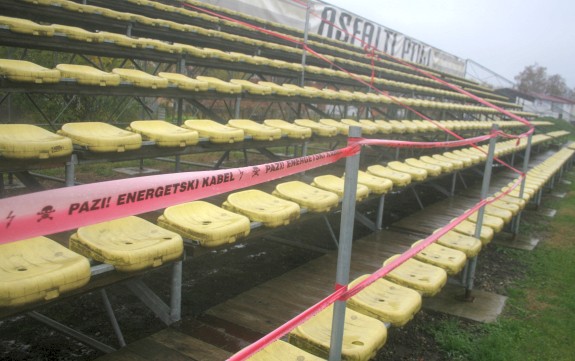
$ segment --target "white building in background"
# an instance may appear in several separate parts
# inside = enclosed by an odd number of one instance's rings
[[[560,97],[552,96],[541,94],[532,94],[534,100],[531,102],[526,102],[524,106],[524,110],[538,114],[542,116],[547,116],[565,120],[571,122],[575,122],[575,101]]]
[[[515,103],[522,105],[524,111],[531,112],[543,117],[551,117],[565,120],[569,122],[575,122],[575,101],[566,98],[535,93],[529,93],[521,92],[515,89],[505,88],[503,89],[497,89],[496,93],[504,95],[512,99],[514,99]]]

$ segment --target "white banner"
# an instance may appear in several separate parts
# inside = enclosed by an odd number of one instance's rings
[[[465,60],[424,43],[335,6],[326,3],[313,2],[312,11],[310,18],[309,31],[332,39],[336,39],[350,44],[362,47],[367,44],[392,56],[427,66],[433,69],[462,77],[465,77]],[[207,3],[223,7],[267,20],[290,26],[303,31],[305,27],[306,7],[292,0],[201,0]]]

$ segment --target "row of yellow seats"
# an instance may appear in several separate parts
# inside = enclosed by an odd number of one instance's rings
[[[508,195],[486,206],[479,240],[474,237],[478,211],[459,224],[452,230],[409,260],[369,286],[348,301],[344,326],[343,357],[350,360],[370,360],[385,343],[387,335],[387,329],[373,319],[395,326],[404,326],[421,307],[421,296],[432,296],[438,293],[446,282],[448,276],[454,275],[462,270],[468,257],[475,257],[484,245],[490,242],[494,234],[501,231],[522,208],[524,204],[520,198]],[[289,335],[289,343],[325,360],[329,354],[333,308],[329,307],[293,330]],[[528,178],[534,186],[538,182],[544,182],[572,157],[575,151],[571,149],[563,149],[552,156],[529,172]],[[263,360],[268,356],[281,351],[301,356],[301,351],[287,345],[272,345],[260,356],[256,355],[253,360]],[[354,286],[369,276],[364,275],[351,282],[349,286]],[[386,265],[400,255],[389,257],[382,265]]]
[[[142,140],[153,141],[160,147],[183,147],[197,144],[200,138],[204,138],[213,143],[232,143],[244,140],[245,136],[250,136],[253,140],[270,141],[285,137],[295,139],[309,139],[312,134],[323,137],[332,137],[340,134],[347,135],[351,126],[360,126],[365,134],[384,134],[416,131],[425,132],[434,130],[436,126],[420,121],[407,121],[361,120],[343,119],[339,121],[331,119],[321,119],[317,122],[307,119],[296,119],[293,123],[278,119],[267,119],[262,124],[246,119],[232,119],[225,125],[206,119],[190,119],[185,121],[182,127],[163,121],[155,120],[133,121],[127,131],[103,122],[64,123],[57,135],[36,126],[25,124],[2,124],[0,135],[0,156],[7,159],[45,159],[70,155],[73,150],[73,144],[95,152],[120,152],[141,148]],[[466,122],[444,121],[440,124],[452,129]],[[535,139],[546,136],[538,135]]]
[[[0,59],[0,74],[13,81],[41,83],[58,83],[63,78],[75,79],[79,84],[102,86],[118,86],[121,81],[129,82],[135,86],[156,89],[172,86],[183,90],[196,91],[205,91],[212,89],[218,92],[233,94],[239,94],[244,90],[249,93],[263,95],[274,94],[289,96],[294,95],[311,98],[319,98],[390,104],[392,101],[389,97],[372,93],[352,92],[344,90],[336,91],[327,88],[321,89],[309,86],[300,87],[293,84],[286,84],[280,85],[262,80],[256,84],[247,80],[233,79],[228,82],[217,78],[206,76],[198,76],[194,79],[178,73],[160,72],[157,76],[149,74],[140,70],[116,68],[110,73],[86,65],[64,64],[58,64],[55,69],[49,69],[27,61],[6,59]],[[490,108],[442,102],[437,102],[408,98],[395,98],[402,103],[411,106],[474,112],[494,112]]]
[[[153,39],[141,38],[133,38],[119,34],[104,32],[90,32],[80,28],[62,25],[41,25],[28,20],[5,17],[0,17],[0,23],[13,31],[27,34],[51,36],[55,33],[60,33],[64,34],[72,39],[90,42],[113,42],[119,45],[137,48],[154,48],[158,50],[173,53],[187,52],[197,56],[203,50],[193,47],[189,49],[182,49],[188,47],[181,44],[170,44]],[[99,14],[110,17],[126,20],[143,22],[150,25],[167,27],[175,30],[202,33],[207,36],[213,36],[213,30],[207,30],[188,25],[183,25],[165,20],[148,18],[133,14],[119,13],[112,10],[74,3],[64,0],[60,0],[61,4],[51,0],[40,3],[47,5],[58,5],[68,10]],[[239,53],[228,53],[213,49],[204,49],[207,54],[213,57],[218,57],[233,61],[245,61],[249,58],[257,58],[253,62],[264,62],[268,65],[284,68],[289,68],[295,71],[301,72],[301,64],[291,63],[258,57],[252,57]],[[350,77],[347,73],[330,69],[313,66],[306,66],[307,71],[333,76]],[[446,96],[445,91],[431,88],[418,90]],[[413,85],[398,83],[394,86],[401,86],[407,89],[411,89]],[[174,7],[173,11],[190,12],[189,10]],[[227,33],[227,37],[242,38]],[[163,5],[161,10],[166,10],[169,6]],[[281,47],[293,49],[285,46],[277,45],[273,48]],[[270,43],[261,42],[260,47]],[[195,12],[195,16],[201,15]]]
[[[193,202],[167,208],[158,221],[164,227],[179,232],[186,237],[204,246],[214,246],[234,242],[239,238],[246,236],[250,230],[250,221],[259,222],[268,227],[275,227],[286,224],[299,217],[302,207],[311,212],[327,212],[336,207],[343,196],[344,178],[333,175],[322,175],[314,178],[311,184],[295,181],[278,184],[271,195],[256,189],[232,193],[223,206],[226,210],[241,214],[243,217],[233,216],[214,205],[204,202]],[[356,196],[357,201],[362,201],[370,194],[383,195],[395,187],[405,187],[413,181],[421,182],[430,177],[434,177],[470,166],[485,160],[486,156],[480,149],[468,148],[423,157],[390,162],[386,166],[373,165],[358,173],[358,186]],[[526,144],[515,147],[515,141],[507,141],[498,145],[498,154],[502,155],[521,148]]]
[[[65,293],[82,287],[88,283],[91,277],[90,260],[113,265],[115,270],[122,272],[133,272],[156,267],[181,258],[183,251],[183,240],[181,236],[138,217],[129,217],[79,228],[70,238],[69,249],[48,238],[41,236],[0,245],[0,307],[12,307],[54,299]]]

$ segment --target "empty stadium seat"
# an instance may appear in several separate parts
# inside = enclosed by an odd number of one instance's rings
[[[80,84],[84,85],[107,86],[116,86],[120,84],[121,80],[120,76],[117,74],[105,72],[90,66],[70,64],[58,64],[55,68],[60,71],[62,78],[73,78]]]
[[[99,122],[85,122],[81,123],[68,123],[64,124],[58,133],[67,137],[71,138],[74,145],[87,149],[93,152],[121,152],[138,149],[141,147],[142,140],[140,134],[138,134],[124,130],[107,123]]]
[[[379,349],[384,346],[387,338],[387,329],[383,322],[371,317],[359,313],[348,308],[345,313],[343,344],[342,345],[342,359],[353,361],[366,361],[374,357]],[[289,342],[294,345],[320,357],[327,358],[329,354],[332,321],[333,315],[333,307],[330,306],[295,328],[289,335]]]
[[[292,201],[307,209],[312,212],[327,212],[338,206],[339,202],[339,196],[335,193],[312,186],[300,181],[290,181],[276,185],[273,195]]]
[[[0,307],[7,307],[18,306],[44,300],[50,300],[56,298],[61,294],[81,287],[89,282],[91,274],[88,259],[70,250],[56,242],[46,237],[36,237],[0,245]]]
[[[415,290],[419,292],[424,296],[431,297],[438,293],[445,284],[447,280],[447,272],[441,268],[434,266],[412,259],[408,259],[408,260],[388,273],[385,277],[386,279]],[[388,264],[400,255],[395,255],[386,260],[383,264],[384,266]]]
[[[253,140],[266,141],[271,141],[281,139],[282,133],[279,128],[272,127],[262,124],[256,122],[248,119],[230,119],[227,124],[231,127],[243,130],[245,135],[251,136]]]
[[[140,134],[144,140],[153,140],[158,147],[184,147],[197,144],[199,140],[198,132],[193,130],[183,128],[161,120],[140,120],[131,122],[128,130]]]
[[[5,59],[0,59],[0,75],[5,77],[12,81],[19,82],[46,83],[59,83],[61,75],[57,69],[49,69],[38,65],[28,61]]]
[[[211,143],[233,143],[243,141],[245,136],[243,130],[224,125],[208,119],[189,119],[184,122],[183,127],[189,129],[197,131],[201,138],[208,138]]]
[[[293,139],[307,139],[311,137],[312,133],[311,128],[306,127],[295,124],[279,119],[267,119],[262,123],[268,126],[280,129],[283,136]]]
[[[0,158],[11,159],[44,159],[68,156],[72,153],[73,147],[71,139],[48,131],[38,126],[27,124],[0,124]]]
[[[314,178],[313,182],[311,184],[312,186],[320,188],[337,194],[340,198],[343,198],[344,192],[344,179],[338,177],[334,175],[322,175]],[[361,201],[369,196],[369,188],[362,184],[358,183],[356,193],[356,201]]]
[[[411,289],[383,279],[379,279],[374,282],[352,297],[347,302],[347,306],[351,309],[397,327],[404,326],[421,309],[421,296],[418,292]],[[350,282],[348,288],[352,288],[370,276],[368,275],[363,275]]]
[[[131,216],[78,228],[76,232],[70,236],[70,249],[88,258],[104,263],[113,265],[116,270],[124,272],[136,271],[158,266],[181,257],[183,253],[183,241],[180,235],[153,224],[139,217]]]
[[[260,222],[265,226],[271,228],[289,224],[292,221],[300,217],[300,208],[297,203],[280,198],[256,189],[235,192],[227,196],[227,200],[223,203],[222,207],[227,210],[247,216],[252,222]]]
[[[169,207],[164,210],[163,215],[158,218],[158,224],[162,227],[177,233],[188,239],[205,247],[213,247],[234,242],[239,239],[247,236],[250,232],[250,220],[246,217],[240,214],[234,213],[207,202],[203,201],[195,201]]]

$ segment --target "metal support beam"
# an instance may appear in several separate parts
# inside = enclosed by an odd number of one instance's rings
[[[487,196],[490,184],[491,177],[497,137],[494,137],[490,139],[483,180],[481,192],[480,201],[484,200]],[[472,300],[471,292],[473,288],[474,279],[477,262],[477,255],[469,260],[467,269],[465,286],[465,300]],[[483,205],[478,211],[476,227],[474,236],[479,239],[480,237],[483,221],[484,212],[485,210]],[[498,125],[493,123],[491,134],[495,134],[498,129]]]
[[[349,282],[349,277],[351,257],[356,199],[360,152],[357,154],[346,158],[344,192],[342,208],[337,267],[336,278],[336,287],[346,287]],[[346,302],[337,300],[333,307],[333,313],[332,328],[329,358],[330,361],[340,361],[341,357],[344,329]],[[353,126],[349,130],[349,137],[361,137],[361,128]]]
[[[133,280],[126,283],[128,287],[149,309],[153,311],[155,315],[163,321],[166,325],[170,325],[173,321],[171,317],[171,311],[170,307],[151,290],[143,281],[138,279],[139,280]]]
[[[383,226],[383,217],[385,201],[385,195],[382,195],[379,200],[377,213],[376,224],[376,229],[378,230],[382,230]]]
[[[124,339],[123,334],[120,328],[112,307],[105,288],[100,290],[102,298],[106,311],[111,323],[115,334],[118,340],[120,347],[127,346]]]
[[[58,331],[67,335],[77,340],[105,353],[111,353],[117,350],[76,330],[75,330],[52,319],[36,311],[30,311],[27,315],[53,328]]]
[[[525,154],[523,158],[523,167],[522,171],[526,174],[528,170],[531,151],[532,143],[532,134],[528,135],[527,145],[525,150]],[[516,219],[515,226],[512,231],[513,239],[517,239],[519,231],[521,217],[522,211],[517,214]],[[525,183],[526,179],[523,177],[520,188],[519,194],[519,198],[523,198],[525,187]]]

